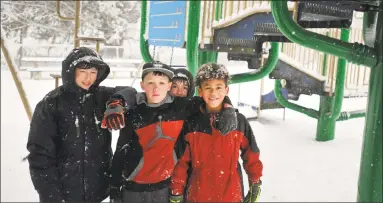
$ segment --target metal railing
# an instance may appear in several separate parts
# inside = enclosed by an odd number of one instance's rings
[[[332,55],[328,55],[323,53],[309,48],[307,48],[295,43],[283,43],[281,52],[288,57],[302,65],[300,68],[306,69],[319,75],[323,75],[327,78],[325,84],[325,91],[329,93],[329,96],[332,96],[335,88],[336,73],[338,58]],[[370,68],[360,65],[354,64],[347,62],[346,69],[345,96],[362,96],[367,94],[368,88],[368,80],[370,72]],[[308,29],[310,31],[338,39],[340,38],[340,29]],[[358,28],[352,28],[350,35],[350,43],[356,42],[363,43],[362,30]]]

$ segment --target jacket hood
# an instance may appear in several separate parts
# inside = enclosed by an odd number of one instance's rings
[[[89,88],[89,92],[93,91],[98,88],[99,84],[108,76],[110,72],[110,68],[103,60],[99,54],[95,51],[86,47],[79,47],[72,50],[72,51],[66,58],[62,63],[62,80],[64,88],[69,89],[73,91],[86,91],[81,88],[76,84],[75,79],[75,69],[84,65],[88,67],[95,67],[98,71],[97,78],[94,84]]]
[[[187,93],[187,97],[191,97],[194,96],[195,90],[195,86],[193,76],[189,70],[183,68],[179,68],[174,70],[174,75],[173,79],[174,79],[178,78],[187,79],[189,84],[189,88]]]

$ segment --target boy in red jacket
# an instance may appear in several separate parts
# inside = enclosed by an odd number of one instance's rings
[[[170,189],[171,191],[170,202],[183,202],[185,187],[187,187],[186,202],[239,202],[243,201],[241,179],[237,169],[237,164],[240,154],[243,160],[244,167],[249,179],[250,189],[244,201],[247,202],[256,202],[260,192],[261,179],[263,166],[259,158],[259,151],[251,127],[245,117],[241,114],[237,113],[238,124],[236,129],[223,135],[217,128],[221,112],[223,108],[223,100],[228,92],[228,84],[229,76],[226,68],[222,65],[211,63],[201,65],[196,77],[196,83],[199,95],[203,98],[204,102],[201,106],[199,111],[189,118],[187,123],[184,124],[185,139],[187,143],[186,149],[183,155],[177,164],[171,178]],[[191,168],[192,172],[189,178],[187,172]]]

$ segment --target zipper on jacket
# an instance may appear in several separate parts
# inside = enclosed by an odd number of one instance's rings
[[[100,122],[97,118],[96,114],[94,113],[95,122],[96,126],[97,132],[100,133],[100,129],[99,126]]]
[[[78,116],[76,116],[75,124],[76,128],[77,137],[80,137],[80,133],[79,122]]]
[[[85,169],[84,163],[85,155],[84,156],[85,152],[85,146],[86,148],[85,141],[85,136],[82,136],[83,146],[84,144],[83,148],[82,155],[81,163],[82,162],[79,168],[79,172],[81,173],[81,165],[82,167],[82,175],[83,191],[83,198],[85,201],[85,192],[86,194],[85,187],[85,179],[84,175]],[[77,115],[76,114],[76,118],[75,122],[77,135],[79,138],[81,134],[80,135],[80,130],[79,119]]]

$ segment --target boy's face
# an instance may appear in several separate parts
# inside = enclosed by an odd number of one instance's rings
[[[83,89],[87,90],[93,85],[97,78],[97,76],[98,70],[95,68],[90,68],[86,69],[76,68],[75,73],[75,81],[77,85]]]
[[[206,106],[207,110],[212,111],[220,111],[222,107],[222,103],[229,90],[228,86],[226,86],[224,80],[214,79],[210,80],[209,80],[202,82],[201,86],[198,90],[198,94],[203,98],[206,103]]]
[[[172,82],[171,88],[170,92],[172,96],[179,97],[186,97],[188,92],[188,86],[187,81],[183,80],[176,80]]]
[[[146,75],[141,83],[141,87],[144,92],[145,90],[145,92],[147,99],[147,103],[152,104],[160,103],[166,96],[168,91],[170,90],[171,84],[168,77],[165,75],[153,75],[153,72],[151,72]]]

